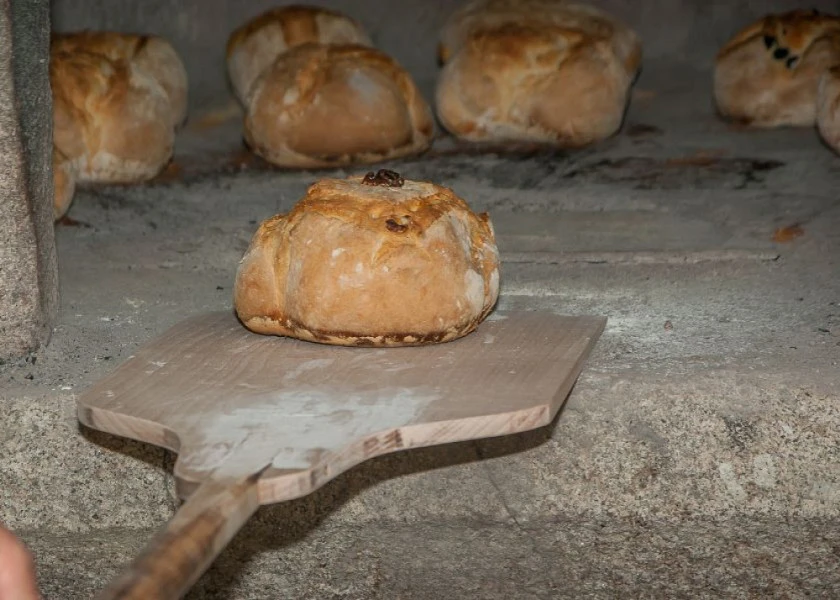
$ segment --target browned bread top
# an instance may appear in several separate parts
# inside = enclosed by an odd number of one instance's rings
[[[318,7],[298,5],[290,5],[269,10],[257,16],[235,30],[229,37],[225,51],[228,57],[254,35],[269,28],[277,28],[281,33],[286,49],[309,42],[326,43],[359,43],[357,37],[367,39],[367,35],[358,22],[340,12]]]
[[[720,49],[716,60],[721,61],[743,46],[760,38],[766,50],[766,59],[784,69],[794,69],[804,56],[818,40],[827,36],[840,34],[840,17],[821,13],[815,10],[796,10],[785,13],[768,15],[744,28]]]
[[[65,158],[72,160],[87,154],[88,132],[96,129],[96,123],[101,117],[100,107],[109,103],[120,104],[125,102],[129,92],[129,76],[127,64],[120,62],[114,62],[103,55],[83,51],[63,52],[53,49],[50,64],[50,80],[53,99],[54,145]]]
[[[133,60],[145,48],[153,36],[109,31],[95,31],[85,30],[77,32],[51,32],[51,52],[57,53],[66,52],[88,52],[103,55],[112,60]]]
[[[51,56],[83,53],[103,56],[113,63],[125,64],[128,69],[138,69],[158,83],[166,94],[171,106],[171,117],[172,125],[177,127],[183,123],[187,114],[188,83],[186,69],[177,53],[168,41],[157,36],[107,31],[82,31],[78,32],[60,33],[54,32],[51,36]]]
[[[428,182],[406,180],[393,172],[381,170],[364,176],[352,176],[345,179],[326,179],[318,181],[309,188],[305,198],[289,213],[289,220],[293,223],[304,214],[314,212],[343,221],[359,230],[366,230],[382,235],[383,244],[379,251],[381,256],[387,255],[389,249],[405,245],[408,240],[415,240],[425,235],[431,225],[446,214],[473,215],[469,206],[450,189]],[[480,262],[485,269],[493,268],[492,262],[483,262],[483,253],[487,252],[487,245],[493,238],[487,215],[482,214],[466,240],[470,245],[472,258]],[[395,237],[384,231],[401,234]]]
[[[71,163],[80,180],[122,182],[144,180],[155,175],[170,158],[174,139],[174,131],[171,121],[171,106],[162,85],[124,61],[110,59],[104,55],[81,51],[53,52],[50,61],[50,81],[53,98],[53,144],[63,158]]]
[[[722,47],[716,57],[714,73],[714,97],[718,112],[724,118],[755,127],[802,126],[813,126],[815,121],[817,87],[825,71],[840,63],[840,18],[815,11],[798,10],[785,13],[768,15],[744,28]]]
[[[273,9],[261,14],[235,30],[229,38],[226,50],[228,73],[236,95],[242,102],[246,102],[252,85],[259,75],[274,62],[279,55],[297,46],[313,43],[326,44],[351,44],[371,46],[371,40],[358,22],[338,12],[316,7],[293,5]]]
[[[436,112],[444,128],[460,138],[477,142],[528,141],[567,147],[580,147],[608,137],[620,128],[630,88],[640,66],[642,51],[640,39],[634,31],[608,14],[588,5],[548,0],[472,0],[451,16],[441,33],[440,58],[444,64],[436,86]]]
[[[498,296],[499,262],[492,226],[486,214],[476,215],[451,190],[426,182],[406,181],[393,172],[383,171],[345,180],[326,179],[315,183],[290,213],[265,220],[255,235],[237,273],[234,302],[239,317],[245,325],[256,332],[283,335],[338,345],[413,345],[446,341],[470,333],[491,310]]]
[[[439,48],[439,57],[444,64],[458,51],[476,37],[500,36],[509,40],[508,46],[516,53],[521,40],[516,38],[550,37],[556,44],[570,48],[581,43],[607,43],[627,70],[634,73],[641,64],[641,44],[637,35],[634,31],[607,13],[589,5],[552,0],[473,0],[451,15],[442,30]]]

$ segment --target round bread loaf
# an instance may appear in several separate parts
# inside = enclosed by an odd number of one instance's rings
[[[499,256],[489,215],[473,213],[465,202],[448,189],[430,183],[405,180],[390,170],[342,180],[324,179],[311,186],[306,195],[288,214],[276,216],[262,223],[240,263],[235,282],[234,305],[241,322],[252,331],[336,345],[359,346],[406,346],[444,342],[469,334],[487,316],[495,304],[499,293]]]
[[[769,15],[740,31],[720,50],[716,58],[714,73],[714,98],[719,114],[723,117],[753,127],[811,126],[815,124],[817,91],[820,79],[827,70],[840,64],[840,18],[815,11],[797,10],[782,14]]]
[[[108,32],[85,32],[77,34],[55,34],[52,39],[50,65],[50,82],[53,99],[54,214],[58,219],[68,210],[77,181],[123,183],[145,181],[157,175],[171,159],[176,127],[184,120],[186,112],[186,76],[180,60],[167,42],[158,38]]]
[[[636,33],[607,14],[590,6],[546,0],[474,0],[451,16],[442,32],[438,55],[444,64],[436,90],[437,113],[444,127],[456,136],[469,141],[520,141],[546,143],[566,147],[582,146],[608,137],[620,128],[628,100],[630,87],[638,72],[641,60],[641,44]]]
[[[338,12],[316,7],[292,5],[269,10],[249,21],[233,32],[229,38],[226,51],[228,73],[235,94],[242,103],[246,105],[251,87],[259,75],[274,62],[279,55],[296,46],[308,43],[372,45],[371,40],[358,22]]]
[[[254,83],[248,103],[244,131],[245,141],[255,153],[278,166],[303,168],[330,167],[370,163],[422,152],[430,146],[433,130],[432,112],[408,73],[387,55],[373,48],[354,45],[304,44],[283,53]]]
[[[825,72],[818,87],[817,104],[817,124],[819,133],[826,144],[836,152],[840,154],[840,65]]]
[[[174,134],[171,126],[169,104],[163,90],[155,81],[135,74],[127,63],[112,61],[103,56],[91,53],[53,54],[50,67],[51,85],[54,98],[54,143],[62,154],[77,165],[79,178],[84,180],[122,182],[152,177],[170,157]]]

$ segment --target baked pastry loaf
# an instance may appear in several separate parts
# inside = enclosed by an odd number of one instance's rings
[[[176,125],[183,121],[186,110],[186,77],[179,74],[180,61],[165,41],[155,38],[105,32],[57,35],[53,39],[50,63],[50,81],[53,98],[53,124],[55,205],[56,219],[65,213],[76,181],[123,183],[143,181],[155,176],[171,159]]]
[[[389,56],[373,48],[355,45],[303,44],[282,54],[258,78],[252,88],[246,109],[244,140],[255,153],[278,166],[312,168],[376,162],[421,152],[429,147],[433,132],[433,119],[431,111],[408,73]]]
[[[567,147],[582,146],[610,136],[620,128],[628,100],[630,87],[640,68],[642,47],[636,33],[604,12],[586,5],[547,0],[474,0],[451,16],[442,32],[438,55],[443,65],[436,91],[437,113],[444,127],[456,136],[469,141],[521,141],[547,143]]]
[[[307,43],[372,45],[371,40],[358,22],[338,12],[315,7],[293,5],[270,10],[256,17],[233,32],[228,41],[226,52],[228,73],[236,96],[243,104],[247,103],[248,93],[256,78],[274,62],[279,55],[293,47]]]
[[[718,112],[725,118],[747,125],[766,128],[782,126],[813,126],[815,122],[817,88],[821,77],[827,70],[840,63],[840,18],[815,11],[797,10],[782,14],[769,15],[740,31],[720,50],[716,58],[714,73],[714,96]]]
[[[819,84],[817,98],[817,125],[819,133],[828,146],[840,154],[840,66],[831,69],[824,74]]]
[[[353,346],[403,346],[445,342],[468,334],[491,312],[499,293],[499,256],[489,215],[473,213],[465,202],[448,189],[430,183],[404,180],[391,170],[343,180],[323,179],[310,187],[305,197],[288,213],[262,222],[240,264],[236,275],[234,305],[243,325],[257,333],[282,335],[322,343]]]

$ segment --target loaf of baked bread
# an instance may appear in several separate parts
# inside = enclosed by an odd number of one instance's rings
[[[356,45],[329,45],[312,43],[297,46],[280,55],[254,82],[247,104],[244,134],[245,142],[257,154],[277,166],[305,168],[333,167],[376,162],[422,152],[429,147],[434,129],[432,112],[410,76],[394,59],[374,48]]]
[[[840,18],[809,10],[797,10],[785,13],[769,15],[738,32],[719,52],[716,58],[714,73],[714,98],[719,114],[723,117],[745,125],[763,128],[786,126],[811,126],[815,124],[817,91],[820,79],[827,70],[840,64]]]
[[[817,125],[819,133],[826,144],[836,152],[840,154],[840,65],[827,71],[823,76],[818,87],[817,102]]]
[[[123,183],[144,181],[158,174],[171,158],[176,127],[185,120],[187,95],[186,75],[180,60],[166,41],[158,38],[105,32],[61,35],[53,36],[50,63],[50,82],[53,96],[54,204],[56,219],[68,209],[76,181]]]
[[[308,43],[372,45],[371,40],[358,22],[341,13],[317,7],[293,5],[269,10],[244,24],[232,33],[227,43],[226,54],[228,74],[236,96],[243,104],[247,103],[248,93],[256,78],[274,62],[279,55],[296,46]]]
[[[442,30],[438,56],[443,64],[436,91],[437,114],[444,127],[457,137],[471,141],[519,141],[544,143],[566,147],[582,146],[611,136],[620,128],[628,100],[630,88],[639,70],[642,50],[640,40],[634,31],[602,11],[588,5],[547,0],[473,0],[452,15]]]
[[[452,340],[472,332],[494,307],[499,293],[499,257],[491,221],[486,213],[475,215],[465,202],[448,189],[426,182],[410,181],[391,171],[383,170],[344,180],[326,179],[311,185],[303,199],[287,214],[272,217],[261,224],[239,265],[235,284],[234,305],[241,322],[253,332],[286,336],[327,344],[357,346],[399,346],[429,344]]]

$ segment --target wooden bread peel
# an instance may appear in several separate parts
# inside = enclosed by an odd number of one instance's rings
[[[309,494],[336,476],[367,459],[398,450],[521,432],[550,424],[565,400],[607,321],[601,317],[564,317],[545,312],[495,313],[467,337],[445,344],[408,348],[346,348],[253,334],[244,328],[231,312],[205,314],[184,321],[145,345],[107,377],[85,392],[78,400],[78,419],[89,427],[167,448],[179,454],[174,470],[179,497],[188,498],[171,520],[122,575],[98,597],[104,599],[174,599],[184,595],[260,505],[278,502]]]

